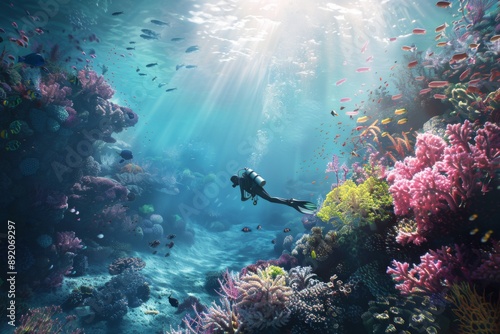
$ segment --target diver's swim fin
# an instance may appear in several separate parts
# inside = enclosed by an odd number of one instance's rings
[[[292,199],[289,205],[298,211],[304,214],[314,214],[314,213],[317,209],[317,208],[316,204],[312,203],[313,202],[298,200]]]

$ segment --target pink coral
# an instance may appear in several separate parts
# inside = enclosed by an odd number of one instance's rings
[[[126,199],[128,192],[127,188],[115,181],[111,179],[103,177],[83,176],[78,183],[75,183],[72,188],[73,193],[70,198],[79,200],[80,199],[89,201],[110,202]]]
[[[482,280],[493,283],[497,283],[500,282],[500,241],[495,241],[497,242],[493,242],[493,247],[491,252],[487,253],[487,258],[481,259],[481,264],[472,274],[472,279]]]
[[[406,262],[402,263],[395,260],[392,261],[392,267],[387,267],[387,273],[392,275],[394,281],[398,282],[396,289],[400,290],[402,294],[406,294],[422,292],[433,294],[442,292],[444,288],[458,281],[470,279],[470,270],[464,266],[465,262],[461,251],[459,247],[455,245],[455,252],[452,251],[451,247],[443,247],[436,251],[431,250],[420,258],[421,262],[419,265],[413,264],[413,268],[410,269],[410,264]]]
[[[487,191],[487,186],[491,178],[499,167],[500,157],[500,126],[487,122],[482,129],[478,130],[475,139],[475,144],[470,143],[473,131],[470,122],[466,121],[462,124],[448,125],[446,133],[450,141],[450,146],[440,137],[427,133],[418,135],[416,144],[415,157],[407,157],[401,162],[396,162],[394,169],[387,175],[387,180],[391,185],[389,189],[393,197],[394,211],[397,215],[406,215],[412,212],[418,225],[418,233],[425,233],[432,229],[434,217],[449,211],[456,211],[468,199],[475,195],[478,190]]]
[[[70,107],[73,105],[72,101],[68,98],[72,93],[72,89],[66,86],[62,86],[56,82],[48,84],[41,82],[39,86],[42,99],[42,103],[46,105],[50,104],[54,104],[59,105]]]
[[[111,98],[114,94],[114,91],[109,84],[105,81],[103,76],[99,76],[95,71],[91,70],[83,70],[83,69],[78,72],[78,77],[79,81],[82,86],[82,93],[87,96],[100,97],[106,100]]]
[[[79,249],[80,249],[84,246],[80,243],[83,241],[75,236],[75,232],[71,231],[67,231],[65,232],[58,232],[57,235],[57,240],[56,245],[57,249],[60,254],[63,254],[67,252],[74,252]]]

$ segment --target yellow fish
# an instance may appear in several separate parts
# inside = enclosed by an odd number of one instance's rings
[[[381,135],[383,137],[387,136],[388,135],[390,134],[387,132],[382,132]]]
[[[488,230],[485,234],[481,239],[481,243],[482,242],[484,243],[488,241],[490,237],[493,232],[493,230]]]
[[[366,122],[369,118],[368,116],[362,116],[361,118],[360,116],[357,120],[357,123],[362,123]]]
[[[395,111],[395,115],[402,115],[406,113],[407,112],[405,108],[400,108],[402,109],[396,109]]]
[[[477,214],[473,214],[469,217],[469,221],[473,221],[477,219],[478,217],[478,215]]]
[[[397,124],[401,125],[406,123],[408,120],[407,118],[403,118],[399,120],[398,119]]]
[[[381,119],[381,124],[385,124],[383,125],[390,123],[392,120],[392,118],[386,118],[382,120]]]
[[[474,228],[474,229],[470,231],[470,235],[474,235],[480,230],[478,228]]]
[[[311,253],[311,257],[312,259],[316,259],[317,256],[315,250],[312,250]]]
[[[7,130],[2,130],[0,133],[0,137],[4,139],[8,139],[9,135],[9,131]]]

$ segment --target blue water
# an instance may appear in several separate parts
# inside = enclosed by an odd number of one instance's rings
[[[296,241],[305,231],[301,222],[302,215],[290,208],[260,200],[255,206],[249,201],[241,203],[239,189],[232,188],[229,177],[245,166],[254,169],[267,180],[265,189],[273,196],[306,200],[320,205],[335,181],[325,170],[333,155],[338,155],[340,165],[366,161],[366,150],[353,139],[358,133],[356,120],[366,108],[370,117],[367,125],[414,101],[414,96],[405,95],[409,60],[434,52],[444,57],[454,52],[435,49],[434,29],[447,21],[447,34],[453,37],[452,22],[462,17],[459,0],[449,8],[438,8],[435,1],[367,0],[354,1],[284,0],[262,1],[121,1],[104,0],[84,1],[54,0],[49,1],[13,1],[0,4],[1,47],[16,59],[37,49],[48,60],[51,47],[59,46],[60,55],[47,71],[61,70],[71,73],[84,68],[101,74],[116,92],[110,102],[131,108],[139,117],[138,123],[112,135],[116,143],[94,143],[92,156],[101,166],[98,176],[118,180],[123,166],[131,162],[153,178],[134,199],[107,203],[125,205],[125,217],[142,220],[150,216],[139,209],[149,204],[164,219],[161,249],[156,254],[146,238],[138,241],[130,231],[124,231],[99,216],[102,203],[69,201],[63,217],[56,218],[28,209],[37,201],[30,196],[40,188],[55,189],[69,196],[75,175],[58,180],[49,164],[68,152],[58,146],[62,139],[49,132],[37,135],[44,139],[30,148],[22,146],[16,153],[2,151],[2,173],[15,182],[3,188],[14,200],[3,200],[2,219],[19,221],[18,239],[33,253],[41,281],[62,261],[37,253],[36,239],[43,234],[56,238],[56,232],[74,230],[88,248],[126,244],[126,255],[143,257],[147,264],[144,273],[152,288],[152,298],[146,308],[158,309],[160,316],[144,315],[143,309],[131,309],[120,325],[78,323],[89,333],[136,333],[145,329],[159,333],[180,325],[183,314],[176,314],[166,300],[171,291],[181,302],[189,293],[208,305],[218,298],[203,288],[206,271],[237,271],[260,260],[278,259],[282,250],[275,251],[273,240],[284,238],[283,228],[289,228]],[[80,278],[66,277],[63,286],[51,289],[33,288],[30,298],[22,299],[24,309],[61,303],[72,289],[82,284],[103,283],[108,280],[107,266],[114,258],[90,259],[88,273]],[[406,124],[390,128],[392,132],[417,131],[432,115],[414,112]],[[23,158],[36,156],[42,165],[39,172],[24,178],[16,167]],[[395,100],[386,108],[379,108],[374,97],[383,86],[389,96],[403,93],[402,100]],[[169,234],[177,234],[170,256],[166,258],[165,237]],[[20,38],[19,29],[28,32],[29,41],[24,48],[8,37]],[[120,164],[118,154],[124,149],[132,150],[134,159]],[[141,37],[141,29],[152,29],[159,37],[149,40]],[[12,116],[7,106],[0,120],[8,125]],[[175,215],[187,224],[186,229],[175,225]],[[414,28],[425,28],[425,35],[411,33]],[[2,319],[3,334],[13,331]],[[161,20],[169,25],[155,25],[151,20]],[[416,47],[412,52],[402,51],[403,46]],[[20,285],[33,280],[19,277]],[[359,111],[359,116],[349,117],[349,112]],[[244,227],[252,228],[252,233],[241,232]],[[34,33],[35,27],[44,33]]]

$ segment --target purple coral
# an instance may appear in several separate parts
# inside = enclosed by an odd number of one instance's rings
[[[63,254],[67,252],[75,252],[83,247],[84,246],[80,243],[83,241],[75,236],[75,232],[71,231],[66,231],[64,232],[58,232],[57,235],[57,240],[56,245],[57,249],[60,254]]]

